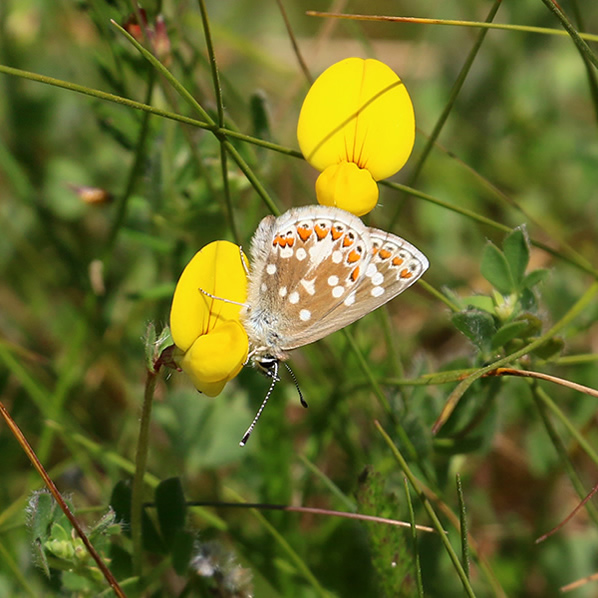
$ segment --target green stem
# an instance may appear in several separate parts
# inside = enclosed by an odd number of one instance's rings
[[[143,504],[144,478],[146,469],[149,444],[149,433],[153,400],[158,374],[148,369],[146,379],[135,462],[135,471],[132,490],[131,519],[131,531],[133,547],[133,574],[141,579],[142,567],[142,551],[143,547],[142,528]]]

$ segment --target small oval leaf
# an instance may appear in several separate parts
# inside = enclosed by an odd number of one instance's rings
[[[525,277],[525,272],[529,261],[530,251],[526,232],[524,227],[518,227],[506,237],[503,243],[503,251],[511,272],[514,281],[517,288],[521,288],[523,282]]]
[[[515,286],[509,265],[503,253],[493,244],[490,241],[486,246],[482,257],[481,268],[482,275],[500,292],[504,295],[508,295],[515,290]]]
[[[471,309],[453,315],[452,320],[453,324],[482,351],[490,347],[491,340],[496,332],[496,325],[494,319],[491,315],[484,311],[476,309]]]

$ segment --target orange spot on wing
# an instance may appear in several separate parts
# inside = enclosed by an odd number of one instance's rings
[[[328,229],[324,227],[322,227],[316,224],[314,228],[316,233],[316,234],[320,240],[325,238],[328,233]]]
[[[379,251],[379,255],[382,260],[388,259],[392,254],[391,253],[391,252],[385,249],[380,249]]]
[[[396,266],[400,266],[404,261],[403,259],[399,257],[395,257],[392,261],[392,265]]]
[[[347,260],[348,263],[353,263],[357,262],[360,258],[361,257],[360,253],[356,250],[352,250],[349,254]]]
[[[354,238],[348,235],[346,235],[343,241],[343,247],[347,247],[351,246],[354,242]]]
[[[359,276],[360,269],[358,265],[356,268],[354,268],[350,275],[350,279],[354,282],[356,281]]]
[[[402,278],[407,279],[412,277],[414,275],[407,269],[403,269],[400,274],[400,278]]]
[[[372,255],[374,256],[378,253],[379,249],[378,247],[374,246],[372,248]]]
[[[331,233],[333,240],[337,240],[338,239],[342,236],[343,232],[342,230],[339,230],[333,227],[331,230]]]
[[[289,247],[293,247],[295,241],[294,237],[291,236],[286,239],[286,243]]]
[[[303,227],[297,227],[297,232],[302,241],[304,241],[304,242],[309,238],[312,233],[312,229],[311,228]]]

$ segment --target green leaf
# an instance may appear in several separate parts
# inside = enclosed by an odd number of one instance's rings
[[[564,348],[564,340],[560,337],[554,337],[549,339],[539,347],[535,349],[532,353],[536,356],[542,359],[547,360],[562,352]]]
[[[250,98],[250,109],[252,125],[253,135],[263,139],[271,139],[271,132],[270,121],[267,98],[263,92],[254,92]]]
[[[516,321],[522,321],[526,322],[527,326],[520,334],[521,339],[529,339],[529,337],[539,335],[542,329],[542,320],[536,316],[530,313],[524,313],[519,316]]]
[[[113,490],[110,502],[110,506],[114,509],[116,521],[123,524],[123,530],[130,538],[131,507],[132,493],[129,481],[120,480],[115,486]],[[142,523],[143,545],[146,550],[156,553],[165,553],[166,551],[160,536],[157,531],[152,521],[144,509],[142,516]]]
[[[193,552],[194,540],[193,534],[184,530],[180,530],[174,537],[171,550],[172,560],[173,567],[178,574],[182,576],[186,573],[189,566],[190,560]]]
[[[157,511],[157,516],[162,537],[166,546],[169,550],[172,548],[174,539],[179,532],[183,531],[186,519],[186,503],[181,483],[179,478],[170,478],[160,483],[156,489],[155,494],[155,503]]]
[[[469,308],[471,307],[480,309],[489,313],[494,313],[494,309],[495,305],[493,300],[491,297],[484,295],[475,295],[464,298],[462,302]]]
[[[520,288],[525,278],[525,273],[529,260],[530,253],[529,244],[527,237],[526,232],[524,227],[518,227],[506,237],[503,243],[503,247],[504,255],[508,263],[514,281],[517,288]]]
[[[117,579],[125,579],[132,576],[133,572],[131,555],[121,546],[116,542],[111,542],[109,546],[110,565],[110,569]]]
[[[529,328],[529,323],[524,320],[518,320],[511,322],[504,325],[498,330],[492,339],[492,344],[491,342],[492,349],[496,349],[505,346],[508,342],[521,335],[521,333]]]
[[[491,315],[484,311],[476,309],[473,309],[453,314],[452,321],[454,325],[481,350],[485,350],[490,347],[491,340],[496,332],[496,325],[494,319]]]
[[[529,273],[525,278],[523,282],[523,287],[529,289],[533,288],[533,287],[541,282],[547,277],[549,273],[549,269],[538,269]]]
[[[510,269],[509,264],[504,255],[493,243],[489,242],[486,246],[482,257],[481,268],[482,275],[499,291],[506,296],[515,290],[515,284]]]
[[[41,568],[48,579],[52,578],[46,554],[42,542],[39,538],[35,538],[32,547],[33,554],[34,556],[35,564]]]
[[[123,524],[123,529],[126,530],[127,535],[130,535],[131,496],[130,482],[121,479],[114,487],[112,493],[110,501],[110,505],[114,511],[116,521]]]
[[[63,526],[58,523],[54,522],[51,529],[51,538],[54,540],[62,541],[66,542],[70,542],[71,538]]]
[[[56,504],[54,499],[46,490],[40,491],[34,493],[29,502],[28,509],[28,518],[27,523],[34,541],[38,538],[44,540],[48,538],[50,531],[50,526],[54,518]]]

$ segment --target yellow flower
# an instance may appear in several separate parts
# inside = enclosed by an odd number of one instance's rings
[[[415,136],[415,122],[413,108],[408,92],[398,76],[385,64],[373,59],[348,58],[331,66],[318,77],[307,94],[300,113],[297,132],[300,148],[309,163],[322,172],[316,185],[318,201],[325,205],[335,205],[360,216],[375,208],[378,196],[377,181],[395,174],[406,162],[412,150]]]
[[[170,316],[171,335],[178,350],[174,360],[191,379],[198,390],[212,397],[220,393],[227,382],[237,375],[247,360],[248,350],[248,338],[239,316],[241,306],[208,297],[199,290],[201,289],[217,297],[242,303],[246,300],[247,278],[241,259],[241,252],[238,246],[227,241],[216,241],[206,246],[195,255],[185,268],[176,286]]]

